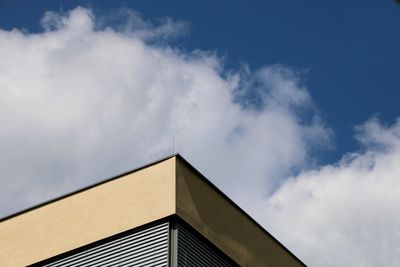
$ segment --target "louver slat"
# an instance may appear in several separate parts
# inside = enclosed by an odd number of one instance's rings
[[[144,266],[153,266],[157,267],[168,266],[168,249],[169,223],[164,223],[135,232],[117,239],[91,248],[41,266],[46,267],[76,267],[80,266],[89,267],[95,267],[99,266],[103,267],[112,266],[133,266],[137,267]]]
[[[177,226],[178,242],[178,267],[202,267],[207,266],[220,267],[229,267],[234,266],[227,261],[217,252],[212,249],[207,245],[183,227],[180,225]]]

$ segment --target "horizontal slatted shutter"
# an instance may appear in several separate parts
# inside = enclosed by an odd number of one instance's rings
[[[227,261],[221,254],[198,238],[188,230],[179,224],[177,226],[177,250],[178,258],[177,262],[179,267],[202,267],[206,266],[219,267],[225,267],[236,266]]]
[[[133,266],[137,267],[146,266],[153,266],[157,267],[168,266],[168,260],[169,224],[167,222],[138,231],[119,238],[77,253],[44,265],[42,267],[79,267],[77,266],[91,267],[102,266],[100,267],[115,266],[122,266],[126,267]]]

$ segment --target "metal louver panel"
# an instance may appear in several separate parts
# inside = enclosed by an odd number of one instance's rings
[[[178,255],[177,266],[180,267],[202,267],[207,266],[218,267],[222,266],[226,267],[237,266],[233,265],[229,262],[219,253],[206,244],[182,226],[178,224],[177,227],[177,257]]]
[[[103,267],[112,266],[125,266],[123,267],[133,266],[137,267],[144,266],[155,266],[157,267],[168,266],[168,258],[169,226],[168,222],[144,229],[138,231],[108,242],[96,246],[55,261],[41,266],[52,267],[75,267],[79,266],[92,267],[99,266]]]

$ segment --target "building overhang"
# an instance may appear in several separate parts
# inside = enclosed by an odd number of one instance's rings
[[[177,154],[58,198],[0,220],[0,266],[24,266],[38,262],[149,223],[171,216],[177,216],[187,223],[213,244],[241,266],[305,266],[302,262],[273,237],[178,154]]]

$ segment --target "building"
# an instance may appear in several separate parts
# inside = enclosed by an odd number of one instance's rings
[[[0,220],[0,267],[35,266],[207,266],[260,266],[279,267],[306,266],[302,262],[220,191],[179,155],[174,155],[39,205]]]

